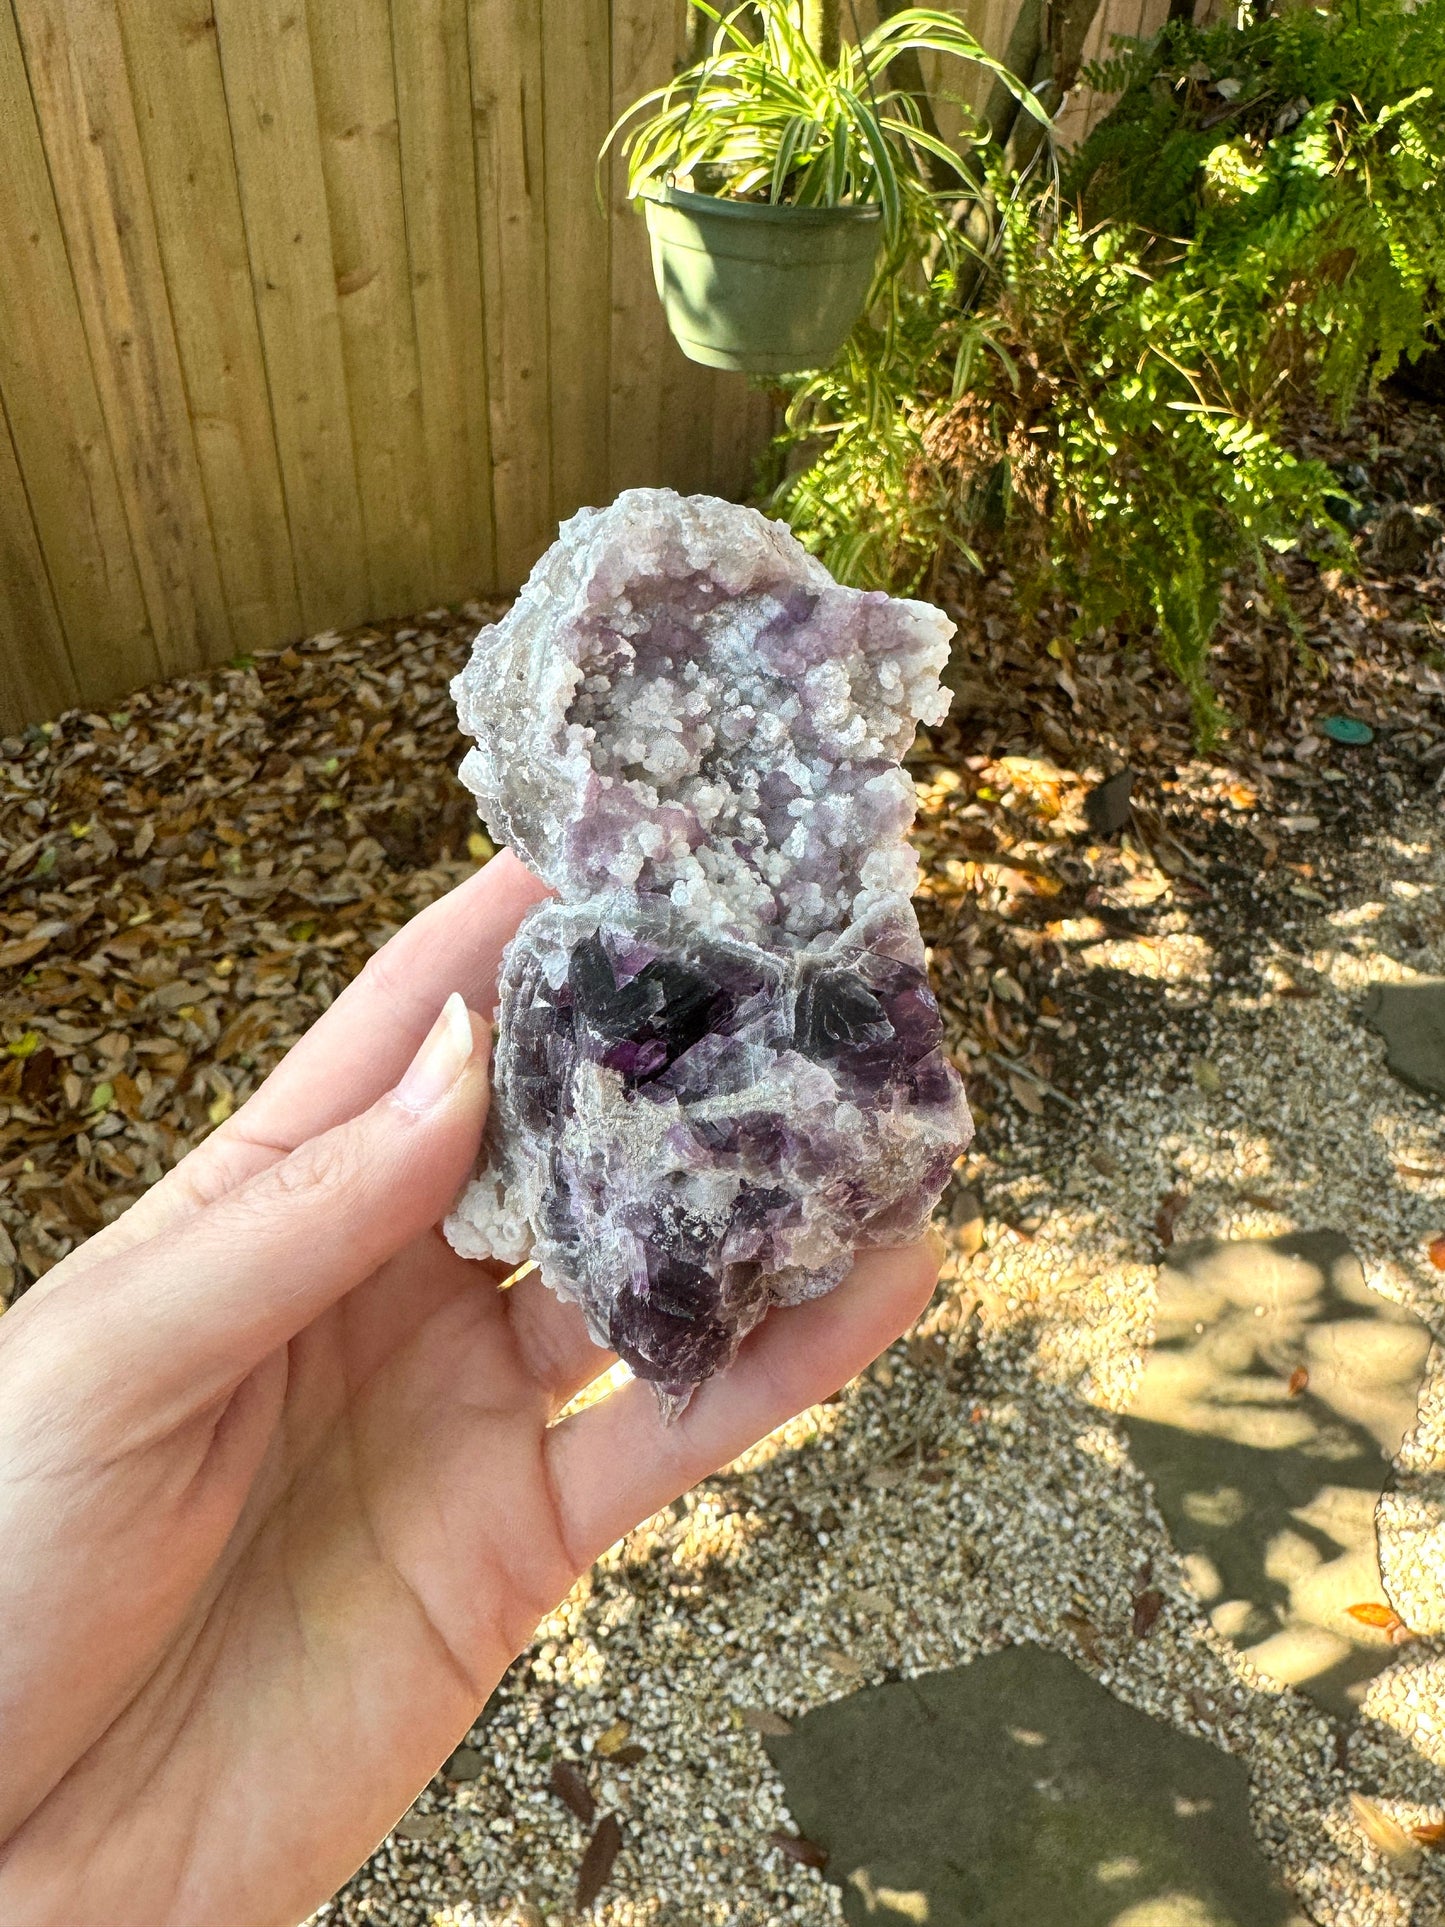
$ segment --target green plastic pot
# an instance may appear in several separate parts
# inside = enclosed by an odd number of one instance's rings
[[[867,300],[882,230],[878,205],[813,207],[751,203],[663,187],[643,200],[656,284],[671,334],[688,358],[713,368],[779,375],[825,367],[837,356]]]

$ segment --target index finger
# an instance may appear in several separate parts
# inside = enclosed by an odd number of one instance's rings
[[[205,1142],[212,1145],[230,1133],[264,1141],[289,1153],[304,1141],[353,1117],[395,1084],[429,1030],[447,996],[457,990],[469,1007],[486,1016],[494,1009],[501,956],[526,911],[550,892],[510,851],[503,850],[471,878],[415,916],[382,946],[318,1021],[297,1042],[240,1111]]]
[[[945,1248],[933,1230],[911,1247],[862,1251],[848,1277],[832,1292],[793,1307],[776,1307],[744,1341],[731,1367],[701,1387],[673,1425],[661,1421],[652,1387],[635,1379],[608,1397],[548,1428],[543,1440],[559,1529],[573,1570],[580,1573],[624,1533],[740,1454],[792,1416],[832,1393],[880,1353],[921,1314],[935,1288]]]
[[[451,991],[459,991],[470,1008],[489,1015],[495,1004],[501,956],[526,911],[549,892],[509,851],[502,851],[474,876],[418,914],[381,947],[318,1021],[301,1037],[247,1102],[114,1222],[99,1231],[52,1275],[49,1289],[95,1261],[131,1248],[216,1201],[307,1141],[361,1113],[397,1082]],[[31,1289],[44,1296],[46,1279]]]

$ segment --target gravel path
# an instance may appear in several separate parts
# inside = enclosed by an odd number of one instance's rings
[[[1055,986],[1064,1037],[1054,1075],[1074,1098],[1002,1103],[954,1195],[955,1250],[935,1303],[916,1331],[859,1380],[611,1550],[518,1662],[456,1766],[468,1778],[442,1778],[321,1920],[447,1926],[568,1921],[589,1832],[549,1785],[558,1760],[580,1767],[600,1811],[621,1816],[623,1845],[594,1917],[613,1924],[840,1920],[838,1891],[768,1838],[794,1829],[761,1737],[782,1721],[861,1686],[959,1663],[1020,1639],[1059,1648],[1124,1701],[1247,1760],[1256,1833],[1318,1927],[1429,1927],[1445,1918],[1445,1854],[1414,1851],[1403,1830],[1445,1818],[1445,1650],[1426,1636],[1401,1647],[1346,1730],[1300,1695],[1267,1682],[1209,1624],[1113,1416],[1129,1398],[1151,1333],[1160,1200],[1169,1197],[1175,1239],[1333,1227],[1350,1237],[1374,1286],[1445,1332],[1445,1280],[1426,1255],[1445,1222],[1445,1134],[1439,1109],[1393,1080],[1357,1012],[1365,986],[1445,970],[1445,838],[1437,808],[1376,810],[1347,846],[1296,848],[1320,887],[1288,883],[1254,914],[1223,886],[1147,939],[1106,939],[1083,927]],[[1445,1634],[1445,1371],[1438,1353],[1385,1515],[1384,1559],[1392,1596],[1421,1635]],[[1133,1631],[1141,1572],[1164,1604],[1147,1638]],[[980,1237],[963,1185],[986,1202]]]

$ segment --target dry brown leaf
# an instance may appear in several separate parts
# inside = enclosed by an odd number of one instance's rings
[[[130,1074],[124,1071],[118,1071],[114,1079],[115,1106],[129,1119],[133,1121],[139,1117],[143,1100],[138,1084]]]
[[[60,1188],[59,1196],[69,1222],[89,1233],[99,1229],[103,1221],[98,1201],[85,1178],[83,1165],[78,1165],[69,1174]]]
[[[37,1102],[48,1089],[52,1081],[58,1060],[57,1055],[49,1046],[43,1046],[26,1059],[20,1067],[19,1087],[21,1096],[28,1102]]]
[[[1096,1665],[1104,1665],[1104,1656],[1100,1643],[1100,1637],[1097,1627],[1084,1615],[1070,1610],[1060,1614],[1060,1622],[1073,1636],[1089,1660]]]
[[[20,967],[40,955],[53,942],[54,932],[0,945],[0,969]]]
[[[564,1759],[555,1759],[552,1764],[549,1775],[550,1788],[585,1826],[590,1824],[596,1811],[595,1800],[584,1776],[576,1764]]]
[[[1156,1589],[1147,1587],[1135,1594],[1132,1603],[1132,1628],[1135,1639],[1146,1638],[1158,1618],[1165,1602],[1163,1594]]]
[[[1428,1255],[1433,1266],[1438,1269],[1445,1270],[1445,1234],[1433,1238],[1428,1248]]]
[[[1445,1820],[1425,1823],[1410,1827],[1410,1833],[1417,1842],[1428,1849],[1445,1848]]]
[[[620,1822],[616,1814],[608,1813],[602,1816],[585,1850],[579,1871],[574,1903],[579,1911],[584,1911],[594,1903],[606,1884],[622,1846],[622,1831]]]
[[[791,1734],[793,1729],[789,1721],[767,1708],[749,1708],[740,1709],[740,1717],[744,1726],[764,1737],[785,1737]]]
[[[775,1831],[768,1834],[769,1841],[795,1863],[820,1871],[826,1868],[829,1857],[827,1851],[815,1842],[805,1837]]]
[[[211,1052],[214,1062],[223,1063],[240,1054],[251,1050],[265,1038],[275,1023],[277,1014],[271,1003],[251,1004],[241,1012],[223,1029]]]
[[[1301,1396],[1307,1388],[1309,1383],[1309,1373],[1307,1368],[1301,1365],[1294,1368],[1289,1377],[1286,1388],[1287,1396],[1294,1398]]]
[[[1349,1800],[1354,1820],[1361,1833],[1393,1864],[1404,1870],[1415,1866],[1419,1859],[1419,1846],[1403,1828],[1375,1802],[1351,1789]]]
[[[1188,1204],[1190,1195],[1188,1191],[1181,1188],[1168,1193],[1162,1198],[1156,1211],[1153,1228],[1160,1244],[1167,1248],[1173,1244],[1177,1225]]]

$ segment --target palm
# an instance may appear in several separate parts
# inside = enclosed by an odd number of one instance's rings
[[[0,1761],[0,1912],[25,1923],[285,1927],[321,1902],[371,1850],[460,1739],[512,1657],[586,1564],[627,1529],[857,1370],[915,1316],[938,1268],[922,1251],[868,1254],[837,1293],[773,1317],[748,1338],[734,1368],[663,1432],[648,1388],[634,1384],[557,1424],[557,1412],[610,1361],[534,1273],[503,1291],[498,1269],[457,1258],[434,1226],[476,1150],[475,1133],[443,1132],[389,1208],[405,1224],[389,1257],[317,1298],[316,1238],[349,1236],[322,1186],[282,1198],[284,1231],[284,1264],[248,1273],[240,1248],[254,1231],[250,1188],[389,1090],[446,989],[459,980],[487,1008],[498,954],[538,886],[500,858],[473,884],[408,926],[237,1116],[134,1207],[39,1283],[0,1329],[0,1364],[13,1396],[1,1404],[0,1621],[34,1628],[10,1670],[0,1648],[0,1714],[15,1742]],[[38,1570],[48,1615],[38,1619],[30,1570]]]
[[[214,1580],[161,1640],[152,1677],[42,1809],[31,1829],[73,1843],[107,1812],[85,1872],[98,1897],[122,1887],[139,1922],[199,1918],[202,1898],[223,1886],[235,1895],[236,1918],[259,1922],[276,1882],[273,1864],[253,1901],[244,1892],[250,1844],[264,1838],[291,1863],[298,1908],[347,1878],[464,1733],[493,1682],[573,1576],[548,1496],[540,1445],[558,1394],[537,1380],[504,1292],[429,1232],[263,1364],[236,1392],[231,1430],[165,1535],[168,1560],[214,1568]],[[367,1761],[365,1805],[329,1764],[337,1758]],[[156,1611],[143,1568],[130,1574],[130,1615]],[[114,1793],[148,1779],[150,1798],[115,1809]],[[333,1813],[317,1815],[316,1787],[328,1790]],[[163,1759],[153,1761],[157,1726],[168,1732]]]

